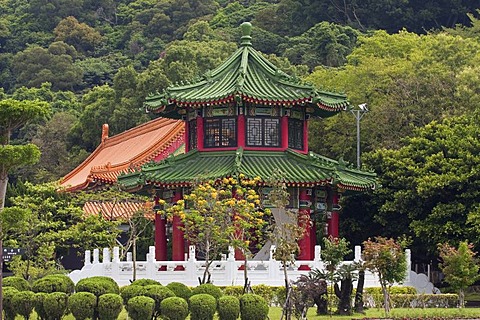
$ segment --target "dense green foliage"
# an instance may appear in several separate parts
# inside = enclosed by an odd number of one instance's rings
[[[129,316],[134,320],[138,320],[149,319],[153,316],[155,307],[155,300],[149,297],[142,296],[138,296],[130,299],[127,304],[126,307]]]
[[[238,319],[238,318],[240,314],[240,302],[238,298],[234,296],[223,296],[218,299],[218,315],[220,320],[233,320]]]
[[[113,293],[102,294],[98,299],[98,319],[107,320],[116,320],[121,312],[123,308],[123,302],[121,296],[117,294]]]
[[[31,287],[34,292],[54,293],[52,292],[62,292],[69,295],[74,292],[75,286],[72,280],[68,276],[60,274],[54,274],[52,275],[48,275],[36,280]]]
[[[84,320],[88,318],[93,318],[96,305],[97,305],[97,297],[93,294],[89,292],[77,292],[73,294],[68,298],[68,307],[71,313],[72,313],[76,320]]]
[[[178,282],[170,282],[166,287],[172,291],[175,295],[175,296],[180,297],[188,301],[188,300],[192,294],[192,292],[191,288],[182,283]]]
[[[91,277],[82,279],[76,284],[75,289],[76,292],[88,292],[92,293],[98,297],[104,294],[111,293],[115,294],[119,294],[119,287],[117,283],[112,278],[104,276],[95,276]]]
[[[185,320],[189,313],[189,309],[187,301],[183,298],[179,297],[169,297],[161,301],[161,314],[165,319],[174,320]]]
[[[244,294],[240,299],[240,311],[242,320],[264,320],[268,318],[269,307],[265,299],[258,295],[254,294]]]
[[[67,312],[67,305],[68,297],[66,293],[62,292],[54,292],[46,295],[43,301],[43,306],[47,316],[45,319],[48,320],[60,320]]]
[[[21,277],[11,276],[12,277],[7,277],[3,280],[2,285],[5,287],[13,287],[17,289],[19,291],[27,291],[31,290],[31,286],[29,282]]]
[[[216,299],[212,295],[203,293],[198,293],[200,294],[195,294],[191,296],[189,300],[190,314],[190,320],[213,320],[217,307],[217,303]]]

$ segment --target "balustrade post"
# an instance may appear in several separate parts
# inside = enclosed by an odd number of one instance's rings
[[[97,248],[98,249],[94,249],[93,252],[93,264],[98,264],[99,262],[99,249]]]
[[[85,253],[85,257],[84,266],[90,265],[92,264],[91,261],[91,252],[90,250],[86,250]]]
[[[103,263],[109,263],[111,262],[110,257],[110,252],[109,248],[103,248]]]
[[[359,245],[355,246],[354,251],[354,262],[360,262],[361,260],[361,246],[357,246]]]

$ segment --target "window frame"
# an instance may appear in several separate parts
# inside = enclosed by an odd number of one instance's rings
[[[282,144],[281,127],[281,117],[263,116],[247,116],[245,123],[245,142],[247,147],[252,147],[252,148],[256,147],[263,148],[280,148]],[[277,145],[267,144],[266,141],[266,120],[275,120],[278,133],[277,136]],[[260,120],[261,122],[260,128],[261,132],[260,136],[261,140],[260,144],[251,144],[252,139],[249,139],[249,135],[251,131],[249,124],[250,119],[256,120]]]
[[[209,117],[204,119],[204,126],[203,130],[204,136],[204,148],[229,148],[238,146],[238,122],[237,117]],[[208,129],[215,130],[214,127],[209,125],[209,122],[219,122],[218,135],[213,135],[214,139],[212,141],[211,137],[212,135],[206,133],[210,130]],[[233,130],[234,134],[230,137],[224,137],[224,132],[228,129]],[[227,121],[233,121],[233,126],[227,126]],[[228,144],[222,144],[222,141],[228,141]],[[219,145],[215,145],[217,140]]]

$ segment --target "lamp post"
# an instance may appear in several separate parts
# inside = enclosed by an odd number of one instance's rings
[[[357,106],[359,107],[351,110],[350,110],[354,116],[356,120],[357,140],[357,169],[361,169],[360,152],[360,121],[365,114],[369,111],[366,103],[364,103]]]

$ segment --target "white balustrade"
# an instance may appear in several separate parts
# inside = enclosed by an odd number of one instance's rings
[[[190,286],[195,286],[199,284],[199,279],[203,278],[203,274],[205,270],[205,261],[196,260],[195,246],[189,246],[187,261],[155,261],[155,247],[151,246],[145,261],[136,261],[136,271],[137,279],[146,278],[153,279],[165,285],[171,282],[180,282]],[[110,249],[103,249],[103,262],[99,262],[99,249],[93,249],[93,262],[90,250],[85,251],[85,262],[82,269],[71,272],[70,276],[75,283],[84,278],[95,276],[108,276],[112,278],[121,286],[130,284],[133,276],[133,268],[132,253],[128,251],[126,261],[120,261],[119,248],[115,247],[111,258]],[[247,261],[246,270],[251,285],[262,284],[276,286],[284,286],[284,277],[282,263],[274,259],[275,246],[271,246],[269,259],[260,261],[255,260]],[[220,260],[212,262],[210,268],[211,280],[216,286],[244,285],[244,261],[236,261],[234,248],[230,247],[227,255]],[[316,246],[313,261],[296,261],[287,266],[289,281],[294,281],[303,274],[308,274],[308,268],[323,270],[325,265],[321,259],[321,251],[320,246]],[[403,285],[415,286],[420,291],[427,293],[434,286],[425,284],[425,280],[414,272],[408,271]],[[379,286],[378,279],[375,275],[367,271],[365,277],[365,287]],[[350,264],[361,260],[361,247],[356,245],[354,253],[354,261],[344,261],[344,264]],[[408,270],[410,270],[411,262],[411,251],[407,249],[406,254]]]

